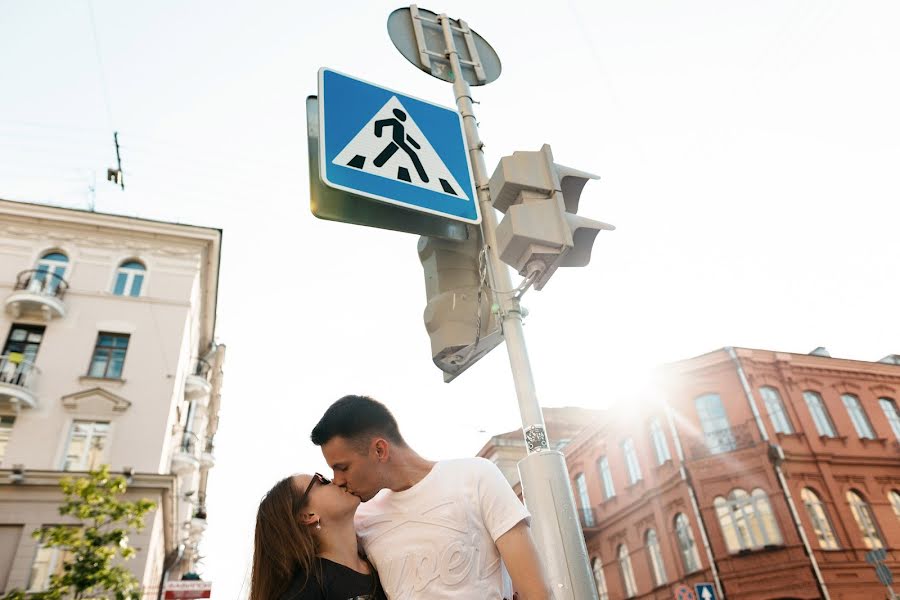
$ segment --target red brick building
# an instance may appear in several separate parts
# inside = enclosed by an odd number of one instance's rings
[[[661,396],[638,411],[607,411],[606,418],[582,431],[564,450],[602,600],[633,598],[670,600],[679,586],[711,581],[722,598],[756,600],[795,599],[870,600],[888,597],[865,553],[876,547],[887,549],[885,565],[900,577],[900,358],[891,356],[878,362],[834,359],[821,348],[809,355],[727,348],[667,366],[663,371]]]

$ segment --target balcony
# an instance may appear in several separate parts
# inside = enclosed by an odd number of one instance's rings
[[[41,371],[29,361],[23,359],[21,354],[12,353],[5,355],[0,355],[0,402],[10,403],[17,410],[22,404],[29,408],[34,408],[38,402],[35,391],[35,386]]]
[[[185,397],[189,399],[195,399],[205,406],[209,399],[210,394],[212,390],[212,385],[210,381],[211,367],[209,363],[202,359],[198,359],[192,373],[186,377],[185,384]]]
[[[188,431],[184,431],[179,446],[172,456],[172,472],[180,476],[189,474],[197,470],[200,466],[199,449],[201,444],[198,436]]]
[[[40,316],[46,321],[65,316],[66,310],[63,298],[69,286],[61,276],[42,270],[33,269],[24,271],[18,274],[13,293],[5,300],[6,312],[16,319],[25,316]]]
[[[206,444],[200,456],[200,464],[201,468],[208,469],[213,468],[215,465],[214,447],[212,439],[208,439]]]
[[[703,442],[691,445],[688,449],[688,455],[691,460],[697,460],[720,454],[732,452],[746,448],[752,447],[757,443],[752,433],[755,425],[752,421],[739,425],[703,434]]]

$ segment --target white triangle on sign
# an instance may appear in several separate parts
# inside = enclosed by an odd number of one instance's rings
[[[467,195],[396,96],[393,96],[352,139],[332,161],[336,165],[353,168],[381,177],[402,182],[468,201]]]

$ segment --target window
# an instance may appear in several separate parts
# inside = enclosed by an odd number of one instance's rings
[[[615,496],[615,490],[612,475],[607,457],[603,456],[598,461],[598,471],[599,469],[603,490],[605,500],[609,500]]]
[[[603,567],[601,559],[598,557],[593,559],[592,564],[592,569],[599,596],[599,600],[609,600],[609,595],[603,571]]]
[[[879,403],[888,421],[897,440],[900,441],[900,412],[894,400],[889,398],[880,398]]]
[[[718,394],[706,394],[696,399],[695,403],[707,447],[711,454],[715,454],[733,451],[736,447],[736,442],[730,427],[721,399]]]
[[[44,326],[38,326],[14,324],[9,334],[0,357],[0,382],[23,386],[27,385],[44,332]]]
[[[0,418],[0,464],[4,459],[6,450],[11,434],[15,419],[15,417],[10,415],[2,415]]]
[[[793,433],[793,429],[784,407],[784,405],[779,393],[775,388],[766,386],[759,389],[764,402],[775,433],[789,434]]]
[[[41,291],[50,294],[55,294],[59,286],[65,275],[68,264],[68,258],[65,254],[55,251],[50,251],[42,255],[35,267],[35,274],[29,285],[29,290],[37,292]]]
[[[136,297],[140,295],[143,282],[145,277],[146,269],[143,264],[134,260],[123,262],[118,268],[114,284],[113,292],[115,295]]]
[[[693,537],[690,523],[687,517],[682,513],[678,513],[675,518],[675,531],[686,575],[687,574],[700,570],[700,560],[696,544]]]
[[[817,429],[819,436],[832,438],[837,437],[835,428],[822,398],[819,393],[812,391],[804,391],[803,396]]]
[[[728,499],[719,496],[713,501],[728,550],[733,553],[743,550],[757,549],[767,545],[781,544],[781,536],[766,494],[762,489],[756,489],[749,496],[745,490],[735,489],[729,494]]]
[[[28,592],[34,592],[45,591],[49,586],[52,575],[62,575],[65,563],[70,561],[75,557],[70,551],[57,548],[47,547],[42,544],[38,546],[32,565],[28,586]]]
[[[810,488],[804,488],[801,493],[801,498],[805,506],[819,543],[820,548],[827,550],[839,549],[839,545],[824,506],[819,497]]]
[[[891,504],[893,510],[898,519],[900,519],[900,494],[896,490],[892,490],[888,492],[888,497]]]
[[[667,583],[667,577],[658,537],[655,530],[651,529],[647,531],[645,538],[646,545],[656,586],[661,586]]]
[[[584,518],[585,526],[590,527],[594,526],[594,520],[587,488],[585,477],[583,473],[580,473],[576,476],[575,481],[580,505]]]
[[[841,397],[860,439],[876,439],[870,422],[858,398],[854,395],[844,393]]]
[[[89,369],[88,376],[92,377],[117,379],[121,378],[123,366],[130,336],[126,334],[117,334],[100,332],[98,336],[94,352]]]
[[[634,484],[642,479],[639,462],[633,440],[632,438],[626,438],[621,445],[624,456],[630,484]]]
[[[637,595],[637,587],[632,567],[628,550],[626,544],[619,545],[617,554],[620,572],[623,583],[623,588],[627,599]]]
[[[14,324],[9,334],[2,353],[5,356],[11,356],[15,354],[23,361],[33,364],[42,340],[45,328],[41,326]]]
[[[72,426],[69,437],[66,453],[62,470],[67,471],[86,471],[95,469],[105,462],[109,423],[105,422],[75,421]]]
[[[870,549],[884,548],[884,544],[878,527],[871,509],[864,499],[855,490],[849,490],[846,496],[852,512],[862,535],[865,546]]]
[[[662,426],[658,418],[653,418],[650,423],[650,431],[657,462],[659,466],[670,460],[671,457]]]

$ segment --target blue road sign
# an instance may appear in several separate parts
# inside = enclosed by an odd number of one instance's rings
[[[709,583],[701,583],[695,585],[695,589],[698,600],[716,600],[716,596],[715,591],[713,584]]]
[[[461,118],[456,111],[324,68],[319,71],[320,138],[320,177],[327,186],[376,200],[469,223],[480,223],[480,215]]]

